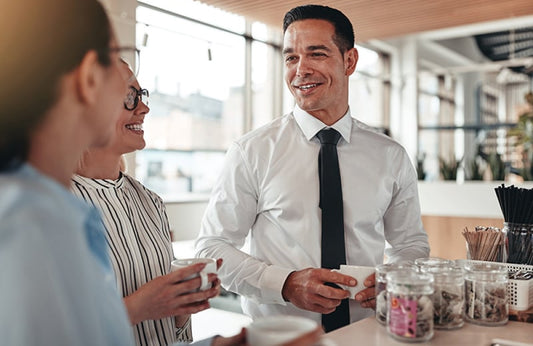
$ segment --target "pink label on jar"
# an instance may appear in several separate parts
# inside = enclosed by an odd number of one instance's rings
[[[390,311],[389,328],[392,333],[400,336],[414,338],[416,335],[417,309],[417,300],[412,300],[394,297],[390,301]]]

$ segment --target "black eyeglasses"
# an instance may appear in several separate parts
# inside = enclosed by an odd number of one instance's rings
[[[130,87],[125,99],[124,100],[124,105],[125,109],[132,111],[133,110],[138,106],[140,100],[141,101],[146,105],[148,104],[149,93],[147,89],[136,89],[135,87],[131,86]]]

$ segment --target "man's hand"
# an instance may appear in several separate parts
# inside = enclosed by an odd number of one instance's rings
[[[362,308],[370,308],[375,309],[376,305],[375,288],[375,272],[366,278],[364,282],[365,289],[362,290],[355,295],[355,300],[361,303]]]
[[[343,299],[349,298],[350,294],[349,291],[324,285],[328,283],[340,284],[348,286],[356,286],[357,282],[353,277],[334,272],[328,269],[314,268],[309,268],[302,270],[292,272],[287,278],[284,284],[282,291],[283,298],[299,308],[319,313],[326,314],[333,312]]]

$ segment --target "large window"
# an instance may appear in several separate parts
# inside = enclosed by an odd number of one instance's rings
[[[282,94],[279,92],[280,88],[282,74],[281,69],[281,56],[278,49],[273,49],[269,44],[265,43],[280,38],[272,37],[272,34],[264,24],[258,23],[253,23],[252,28],[252,35],[256,40],[251,40],[251,59],[252,63],[251,70],[251,96],[252,116],[250,125],[250,129],[255,129],[271,121],[275,116],[279,116]]]
[[[145,0],[140,2],[136,13],[137,25],[136,30],[137,44],[141,51],[139,82],[150,91],[150,111],[145,120],[144,128],[147,145],[145,149],[136,153],[136,177],[144,184],[168,201],[194,198],[193,194],[200,194],[204,198],[210,191],[219,173],[227,149],[231,142],[250,130],[255,129],[292,110],[294,101],[284,82],[281,52],[281,32],[271,29],[260,23],[248,23],[242,18],[192,0]],[[384,129],[389,126],[388,111],[388,81],[383,76],[388,74],[388,59],[379,53],[359,46],[359,60],[356,72],[350,79],[350,102],[353,116],[374,127]]]
[[[242,18],[190,0],[177,2],[152,0],[149,4],[141,2],[137,9],[137,44],[141,49],[141,61],[139,79],[142,86],[150,91],[150,111],[145,120],[144,128],[147,147],[136,154],[136,178],[168,200],[173,200],[191,194],[205,194],[209,192],[220,170],[226,150],[232,141],[251,129],[266,123],[281,112],[281,96],[276,94],[279,71],[279,47],[272,42],[280,33],[272,33],[260,24],[250,25],[251,30],[247,30],[247,25]],[[211,24],[202,21],[210,19]]]
[[[390,92],[390,85],[388,73],[389,67],[389,63],[388,56],[379,53],[375,51],[361,46],[357,46],[359,57],[355,73],[350,78],[349,103],[351,107],[352,116],[369,125],[384,131],[388,130],[390,126],[389,111],[390,100],[388,96]]]
[[[438,75],[427,71],[420,71],[419,76],[418,112],[419,138],[418,158],[424,160],[423,167],[426,180],[503,180],[504,176],[512,172],[519,172],[525,165],[515,145],[515,138],[509,135],[509,129],[514,127],[520,113],[519,107],[525,103],[521,100],[529,88],[527,79],[518,75],[512,75],[517,79],[501,80],[501,73],[486,73],[481,76],[476,73],[464,73],[455,77]]]
[[[419,88],[418,98],[419,130],[419,158],[424,160],[424,171],[426,180],[438,180],[441,173],[440,168],[444,165],[452,166],[456,164],[456,157],[461,157],[463,153],[462,147],[464,131],[460,128],[455,127],[463,124],[463,119],[456,119],[454,87],[454,80],[435,75],[429,72],[421,71],[418,78]]]

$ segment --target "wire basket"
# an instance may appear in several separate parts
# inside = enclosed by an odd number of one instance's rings
[[[509,300],[509,308],[516,311],[522,311],[527,310],[531,307],[533,307],[533,277],[527,280],[509,279],[507,286],[507,292]],[[523,270],[533,272],[533,265],[518,264],[510,263],[493,262],[473,260],[460,260],[458,261],[477,263],[496,263],[505,265],[507,268],[509,273],[514,273]]]
[[[529,310],[528,309],[533,306],[533,278],[526,280],[510,279],[507,286],[507,290],[509,299],[509,307],[514,310],[519,311]],[[504,263],[507,267],[509,272],[512,273],[522,270],[529,271],[533,271],[533,265],[514,264],[510,263]]]

